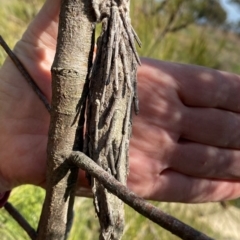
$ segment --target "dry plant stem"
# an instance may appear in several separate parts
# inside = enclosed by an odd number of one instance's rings
[[[11,203],[7,202],[4,206],[5,209],[13,218],[26,232],[30,238],[30,239],[35,240],[37,235],[36,231],[34,230],[18,211],[18,210],[13,207]]]
[[[88,100],[87,131],[86,138],[87,154],[104,169],[116,177],[121,183],[126,184],[126,180],[128,172],[128,155],[129,141],[131,130],[131,109],[133,97],[138,95],[133,92],[137,88],[134,88],[137,66],[137,62],[140,62],[134,44],[134,35],[128,19],[128,5],[129,1],[107,0],[98,5],[99,1],[94,0],[93,5],[97,18],[102,20],[102,31],[98,40],[98,44],[95,63],[91,75],[90,92]],[[103,185],[92,177],[92,188],[96,212],[101,226],[100,239],[106,240],[110,239],[114,240],[121,239],[124,227],[124,205],[121,200],[106,190]]]
[[[194,229],[186,224],[171,216],[163,212],[143,199],[138,196],[132,192],[125,186],[115,179],[112,175],[105,171],[88,157],[84,153],[78,152],[73,152],[68,158],[69,161],[76,165],[80,168],[86,171],[104,185],[104,187],[117,196],[124,202],[141,214],[169,231],[175,235],[185,240],[213,240],[213,239],[198,231]]]
[[[0,44],[11,59],[28,83],[32,88],[39,98],[43,103],[48,111],[50,112],[51,108],[51,107],[46,97],[42,92],[30,75],[24,66],[17,57],[12,51],[2,37],[1,35],[0,38]]]
[[[61,156],[64,153],[71,151],[74,147],[76,136],[76,132],[78,125],[79,117],[76,117],[80,111],[81,114],[83,106],[79,103],[84,103],[83,97],[85,94],[83,92],[89,68],[88,64],[92,48],[92,38],[94,27],[94,17],[90,0],[62,0],[61,5],[58,37],[56,53],[52,69],[52,102],[51,117],[47,153],[47,178],[46,195],[39,226],[38,240],[64,240],[67,234],[67,220],[71,213],[69,207],[77,179],[77,167],[66,162]]]

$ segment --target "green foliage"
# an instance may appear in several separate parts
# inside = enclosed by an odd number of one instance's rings
[[[40,188],[29,186],[26,185],[15,189],[12,191],[11,196],[9,200],[13,205],[26,219],[30,224],[30,225],[36,229],[39,220],[40,214],[41,209],[44,197],[44,191]],[[13,240],[17,239],[20,240],[24,240],[28,239],[28,236],[16,222],[11,218],[7,212],[3,208],[0,215],[0,235],[2,240]]]
[[[227,202],[227,206],[230,205],[234,206],[235,207],[240,209],[240,199],[239,198],[237,199],[231,200]]]
[[[3,37],[10,47],[13,47],[18,39],[20,39],[22,35],[24,30],[29,23],[36,14],[38,11],[41,5],[43,4],[44,0],[7,0],[9,1],[4,0],[0,0],[0,16],[1,14],[0,23],[0,33]],[[4,51],[0,51],[0,64],[2,64],[3,60],[6,56],[3,52]]]
[[[205,18],[213,25],[217,23],[220,24],[224,22],[226,18],[226,14],[222,8],[218,1],[214,1],[213,6],[219,6],[213,11],[212,5],[209,5],[209,1],[205,1],[201,0],[197,1],[184,0],[162,1],[150,0],[152,1],[142,0],[138,1],[134,0],[132,2],[132,21],[140,38],[143,42],[143,47],[139,51],[140,55],[163,59],[166,60],[177,61],[214,67],[220,66],[219,65],[217,58],[209,57],[209,53],[217,47],[219,53],[224,45],[224,38],[216,42],[212,50],[212,45],[209,45],[208,35],[204,33],[211,27],[208,25],[204,25],[197,27],[195,23]],[[189,30],[194,23],[194,31],[193,35]],[[216,15],[220,16],[217,19]]]
[[[205,1],[200,1],[176,0],[172,1],[140,0],[132,0],[132,23],[143,43],[142,47],[139,51],[140,55],[165,60],[186,63],[196,64],[219,69],[240,73],[239,57],[239,51],[236,47],[239,41],[238,36],[230,32],[227,32],[215,27],[214,22],[210,24],[196,24],[200,18],[195,16],[206,8],[210,13],[211,7],[208,9]],[[195,11],[190,9],[199,8]],[[220,1],[216,1],[216,6]],[[231,44],[231,49],[227,48]]]
[[[41,0],[40,1],[36,0],[12,0],[7,2],[11,2],[10,6],[9,3],[7,6],[9,12],[17,19],[20,24],[28,24],[35,16],[39,9],[40,3],[42,6],[43,1]]]
[[[227,2],[232,3],[237,5],[240,5],[240,0],[230,0]],[[239,6],[239,7],[240,7],[240,6]]]
[[[207,219],[211,220],[211,215],[221,213],[223,210],[219,204],[212,204],[190,205],[171,203],[153,203],[154,205],[180,219],[201,231],[206,232],[212,236],[218,237],[220,235],[218,230],[212,230]],[[94,211],[92,199],[82,198],[76,198],[75,209],[75,213],[73,225],[69,238],[69,240],[76,240],[80,239],[93,240],[98,239],[99,227],[97,218]],[[160,235],[162,240],[177,240],[179,239],[142,216],[126,205],[126,225],[123,240],[132,240],[159,239]],[[36,229],[38,222],[44,197],[44,191],[40,188],[29,186],[25,186],[14,189],[10,198],[10,202],[16,207],[32,226]],[[0,229],[1,239],[6,240],[14,240],[12,239],[24,240],[28,239],[27,235],[7,213],[5,210],[2,210],[0,217]]]
[[[215,25],[219,25],[223,24],[226,20],[227,15],[225,10],[223,9],[219,0],[200,0],[196,1],[192,1],[191,0],[192,4],[191,8],[193,12],[195,8],[199,10],[195,13],[198,20],[204,20],[210,23]]]

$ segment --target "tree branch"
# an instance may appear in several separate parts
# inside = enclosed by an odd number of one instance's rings
[[[180,24],[177,26],[175,26],[171,28],[169,28],[169,33],[173,33],[187,27],[191,24],[195,22],[192,20],[190,21],[188,21],[184,23]]]
[[[76,131],[78,126],[79,116],[82,112],[85,93],[83,92],[89,69],[89,64],[93,59],[88,60],[92,55],[92,37],[95,24],[91,1],[87,0],[62,0],[61,5],[57,46],[55,58],[52,67],[52,101],[51,118],[48,141],[47,154],[47,178],[46,195],[39,226],[38,240],[46,239],[49,240],[64,240],[67,234],[67,222],[70,217],[73,203],[73,197],[78,175],[78,168],[61,158],[61,153],[72,151],[76,140]]]
[[[37,234],[36,232],[30,225],[23,216],[19,213],[17,209],[13,207],[13,205],[11,203],[7,202],[4,206],[5,209],[13,218],[26,232],[31,239],[34,240],[36,239]]]
[[[173,217],[163,212],[143,199],[132,192],[125,186],[118,181],[111,175],[105,171],[93,161],[83,153],[79,152],[74,152],[69,155],[68,159],[71,163],[75,164],[80,168],[86,171],[100,182],[112,193],[118,197],[124,202],[141,214],[166,229],[172,233],[185,240],[213,240],[211,238]]]
[[[99,1],[93,1],[96,18],[102,20],[102,31],[98,39],[96,57],[91,73],[90,84],[90,90],[88,100],[88,111],[86,124],[85,145],[85,152],[91,159],[107,170],[119,180],[122,184],[126,184],[128,172],[128,152],[131,129],[132,104],[134,99],[136,113],[138,112],[136,79],[137,65],[140,61],[135,46],[135,38],[140,45],[140,41],[133,29],[130,22],[129,15],[129,5],[130,1],[110,0],[105,0],[99,5]],[[124,205],[121,200],[106,190],[103,185],[93,178],[91,180],[95,208],[101,228],[100,233],[100,239],[109,240],[107,239],[117,240],[121,239],[124,229]],[[106,7],[103,7],[105,3]]]
[[[151,47],[149,51],[149,55],[150,54],[155,50],[156,46],[157,43],[161,42],[164,37],[170,32],[171,27],[176,19],[181,7],[183,3],[183,1],[181,1],[176,4],[176,8],[171,11],[173,12],[171,12],[167,22],[163,29],[159,34],[159,35],[155,40],[154,38],[154,42]]]

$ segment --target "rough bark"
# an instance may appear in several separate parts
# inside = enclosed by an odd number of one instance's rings
[[[88,155],[92,159],[104,169],[114,176],[118,180],[125,185],[128,172],[128,157],[129,141],[131,133],[131,116],[132,102],[135,95],[136,98],[136,74],[138,58],[134,46],[134,35],[129,20],[129,1],[105,0],[99,5],[96,4],[97,1],[93,1],[97,20],[102,21],[102,32],[98,40],[96,58],[91,74],[90,92],[88,99],[87,130],[84,150]],[[95,207],[99,220],[101,228],[100,239],[121,239],[124,228],[124,204],[120,199],[111,193],[100,183],[92,177],[91,181]]]
[[[72,197],[78,173],[78,169],[74,165],[70,166],[61,155],[72,151],[76,136],[76,130],[78,125],[79,113],[81,113],[82,104],[84,95],[83,91],[89,69],[89,65],[91,61],[92,49],[92,38],[94,26],[94,20],[91,2],[88,0],[62,0],[61,7],[57,48],[55,58],[52,67],[52,101],[51,118],[47,151],[47,184],[46,195],[41,218],[39,228],[39,233],[37,239],[58,240],[64,239],[67,231],[67,221],[70,214],[69,203],[73,202]]]

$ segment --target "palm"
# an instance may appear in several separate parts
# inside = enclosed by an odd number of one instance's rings
[[[139,69],[138,76],[138,83],[140,106],[140,115],[134,117],[133,126],[133,137],[131,143],[130,151],[131,161],[129,183],[132,188],[137,192],[147,198],[151,198],[152,191],[159,185],[159,181],[160,175],[165,169],[169,167],[168,159],[174,145],[178,140],[180,136],[179,131],[179,122],[183,105],[179,100],[171,81],[158,80],[158,79],[151,75],[152,70],[151,61],[144,59],[142,61],[143,66]]]
[[[5,188],[11,188],[18,185],[26,183],[30,183],[38,185],[42,185],[45,181],[46,155],[47,138],[49,122],[49,115],[46,109],[10,60],[8,59],[4,64],[1,71],[0,100],[1,107],[0,110],[0,142],[2,151],[0,152],[1,164],[1,171],[4,179],[6,179],[6,184]],[[15,52],[19,58],[27,68],[30,74],[49,100],[51,97],[50,69],[54,54],[56,43],[58,8],[47,3],[44,10],[31,25],[21,41],[16,44]],[[15,179],[8,187],[7,183],[8,179]]]
[[[140,115],[134,118],[133,137],[130,148],[131,158],[129,182],[129,186],[140,195],[146,198],[168,201],[195,202],[214,201],[232,198],[239,196],[240,187],[239,178],[239,165],[240,151],[239,132],[236,132],[236,125],[240,124],[238,103],[240,98],[237,92],[240,88],[240,80],[238,76],[219,72],[195,66],[189,66],[177,64],[171,64],[148,59],[144,59],[143,64],[138,73],[140,104]],[[221,94],[224,85],[229,87]],[[231,94],[232,98],[225,98]]]
[[[46,147],[48,127],[49,117],[46,110],[43,105],[27,84],[18,71],[8,59],[1,70],[5,72],[5,77],[1,75],[2,79],[0,87],[1,95],[1,104],[0,115],[2,116],[0,120],[0,132],[1,130],[0,142],[3,150],[0,152],[2,173],[6,179],[11,179],[13,173],[15,176],[14,186],[20,184],[33,182],[35,184],[40,184],[44,179],[45,162],[43,161],[46,157]],[[13,74],[15,78],[8,78],[6,74]],[[41,76],[40,71],[39,69],[39,76]]]

